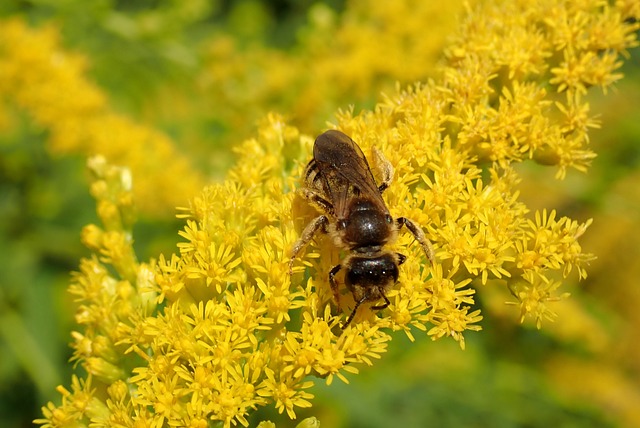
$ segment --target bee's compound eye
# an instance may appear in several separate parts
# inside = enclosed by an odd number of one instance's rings
[[[347,225],[347,220],[345,219],[341,219],[336,222],[336,229],[338,230],[342,230],[346,229]]]
[[[389,224],[393,223],[393,217],[392,219],[391,215],[387,214],[385,219],[388,224]]]

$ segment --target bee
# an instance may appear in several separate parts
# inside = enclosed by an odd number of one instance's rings
[[[359,146],[347,135],[337,130],[329,130],[316,138],[313,150],[313,158],[306,167],[300,192],[303,198],[318,211],[319,215],[310,221],[293,247],[289,266],[290,274],[295,259],[306,245],[319,233],[328,234],[336,248],[346,251],[344,259],[329,271],[328,278],[336,304],[340,309],[340,295],[336,275],[344,269],[344,283],[354,297],[355,305],[350,315],[342,326],[343,330],[351,323],[361,305],[365,303],[376,303],[371,309],[381,310],[389,306],[390,302],[385,293],[398,281],[400,265],[405,262],[406,256],[383,248],[395,240],[400,229],[405,225],[421,246],[432,265],[435,257],[432,245],[419,225],[404,217],[393,219],[381,195],[392,182],[394,170],[392,166],[377,149],[373,147],[374,164],[379,168],[382,182],[377,185],[366,158]]]

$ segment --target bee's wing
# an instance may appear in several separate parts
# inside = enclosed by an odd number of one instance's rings
[[[318,137],[315,142],[314,149],[314,160],[319,173],[323,177],[325,191],[334,208],[334,213],[337,218],[345,218],[351,197],[362,196],[369,197],[382,211],[388,212],[365,156],[359,146],[348,136],[338,130],[329,130]]]

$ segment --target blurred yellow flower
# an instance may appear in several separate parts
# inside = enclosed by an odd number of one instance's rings
[[[231,137],[250,132],[256,118],[262,116],[266,110],[284,113],[288,119],[302,130],[316,129],[322,126],[337,106],[371,104],[380,92],[392,92],[395,82],[406,84],[424,80],[436,74],[436,65],[447,37],[456,24],[456,19],[462,8],[462,1],[458,0],[440,3],[405,0],[382,2],[375,0],[345,1],[345,10],[339,14],[321,1],[310,7],[307,24],[299,30],[296,46],[287,52],[259,45],[243,51],[241,42],[228,35],[217,37],[205,44],[204,68],[197,80],[199,89],[208,94],[206,108],[210,115],[234,131]]]
[[[101,154],[111,162],[127,166],[131,169],[136,185],[134,191],[137,205],[144,213],[170,213],[173,208],[181,203],[185,195],[193,195],[204,183],[203,177],[198,174],[187,158],[180,154],[172,141],[165,135],[158,131],[136,123],[124,116],[111,111],[104,93],[85,77],[86,62],[83,57],[66,52],[61,48],[57,29],[52,25],[37,29],[30,29],[20,18],[3,20],[0,24],[0,94],[13,101],[31,116],[35,124],[49,131],[49,149],[56,154],[79,153],[85,155]]]

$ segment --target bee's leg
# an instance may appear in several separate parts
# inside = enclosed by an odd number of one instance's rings
[[[335,280],[335,275],[341,270],[342,266],[341,265],[337,265],[333,267],[329,273],[329,281],[334,298],[336,304],[338,308],[339,310],[340,308],[340,299],[339,288]]]
[[[396,253],[396,254],[398,258],[398,265],[402,265],[406,260],[406,256],[400,253]]]
[[[334,209],[332,204],[317,193],[313,190],[308,188],[304,188],[300,190],[302,197],[310,204],[322,212],[333,213]]]
[[[291,258],[289,264],[289,273],[291,276],[294,260],[302,249],[311,241],[318,230],[322,229],[323,232],[326,233],[326,228],[328,224],[328,218],[324,215],[320,215],[314,219],[306,226],[297,242],[293,246]]]
[[[428,259],[433,266],[435,263],[435,252],[431,243],[424,233],[420,226],[419,226],[408,219],[403,217],[396,218],[396,222],[399,230],[404,224],[406,226],[420,244]]]
[[[384,192],[388,188],[392,181],[394,174],[394,169],[391,163],[386,159],[381,151],[375,147],[372,147],[373,159],[374,165],[377,167],[381,174],[382,182],[378,187],[380,193]]]
[[[375,306],[372,306],[371,309],[377,310],[381,310],[386,308],[390,305],[390,301],[388,299],[386,295],[382,294],[382,296],[385,302],[384,304]]]
[[[347,320],[341,327],[342,330],[346,329],[346,328],[352,321],[360,305],[366,301],[368,296],[366,295],[361,298],[361,299],[357,301],[353,310],[349,316]]]

